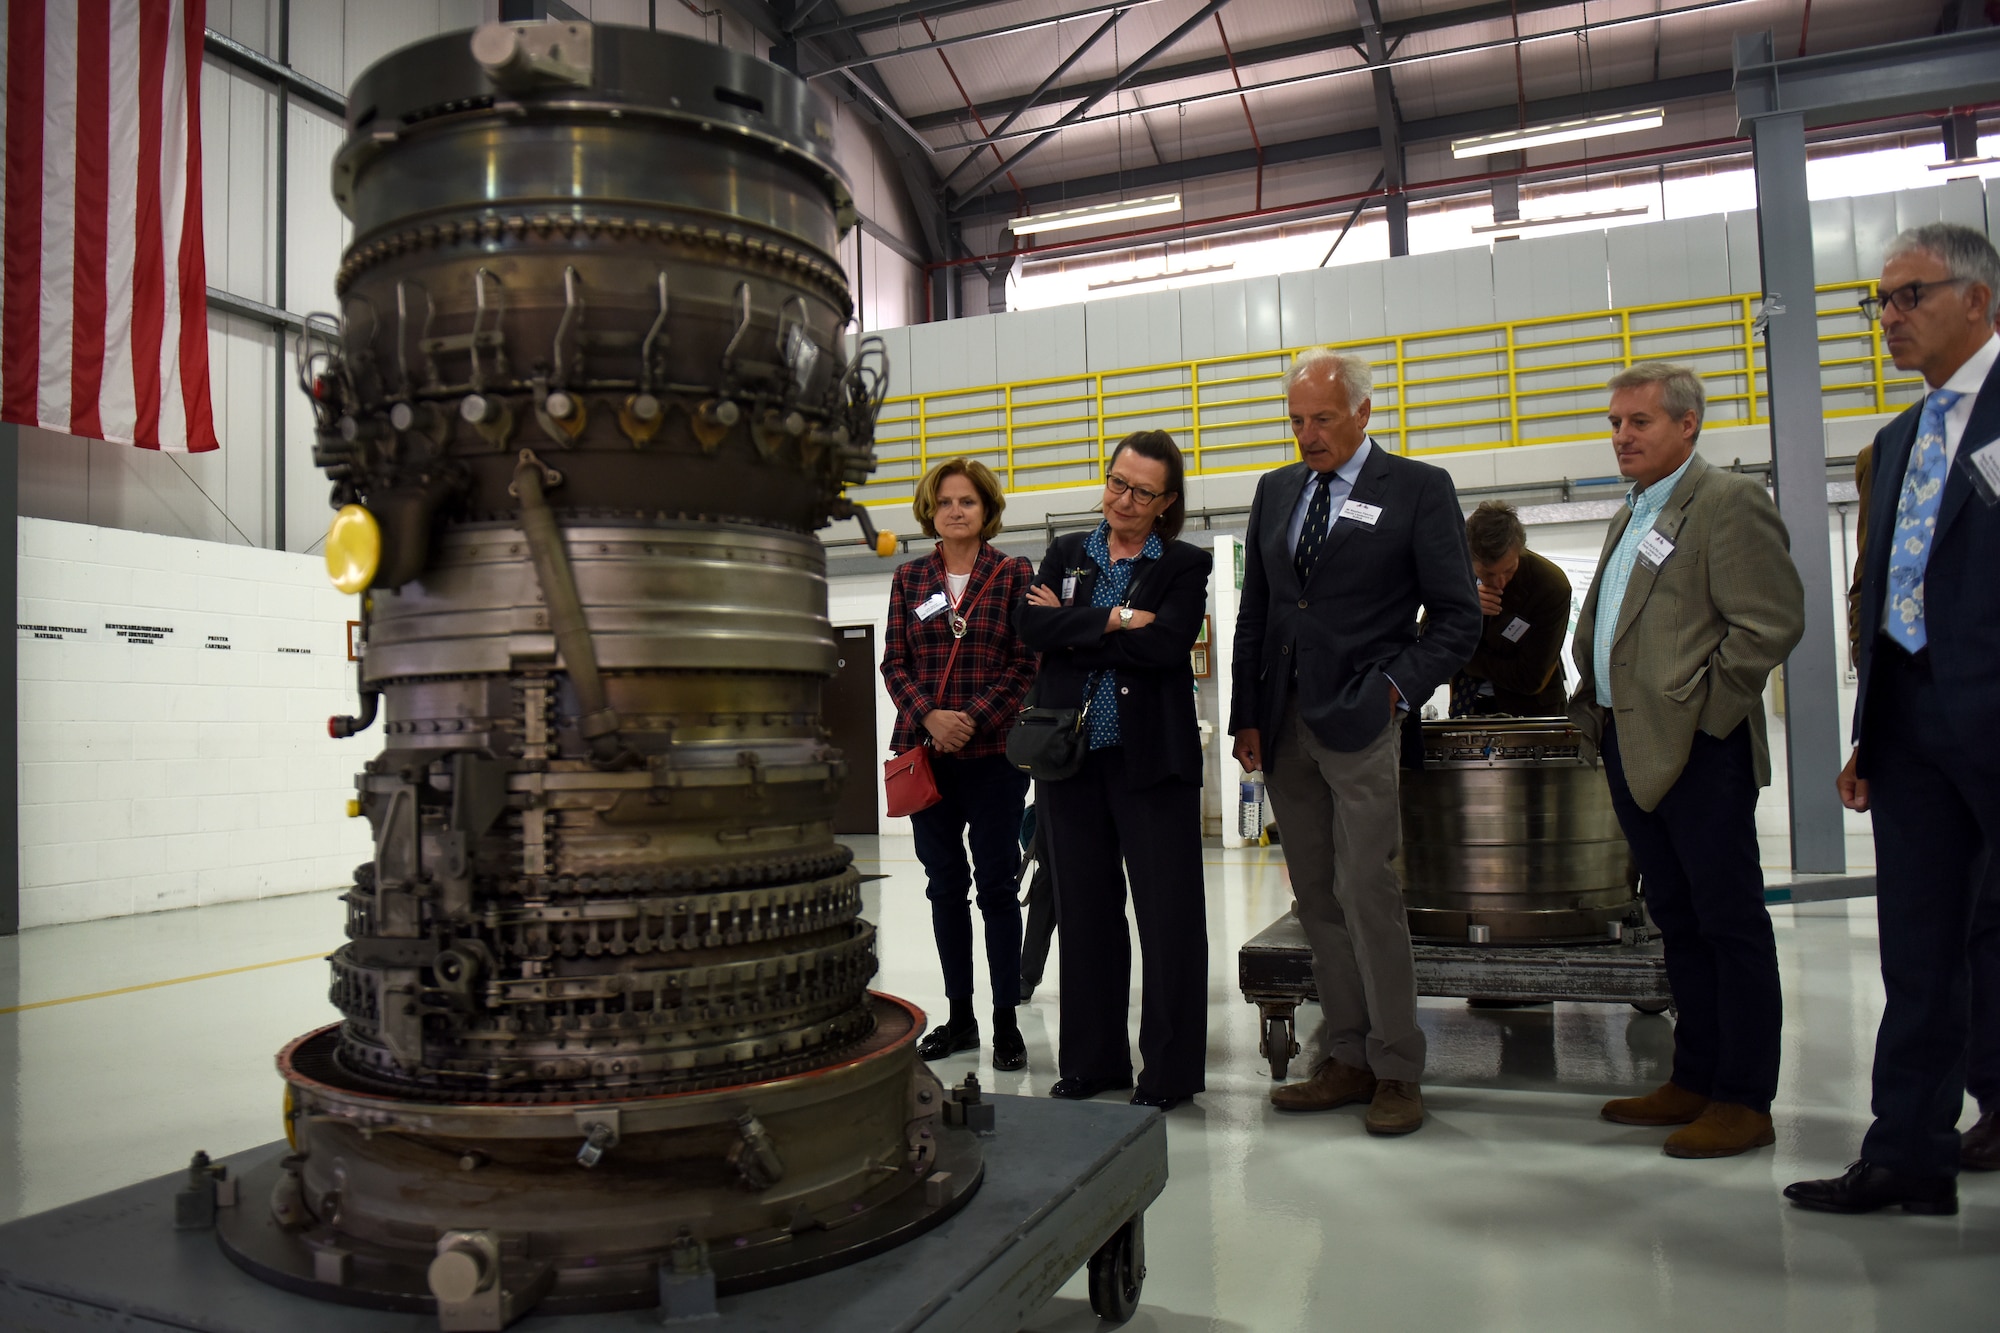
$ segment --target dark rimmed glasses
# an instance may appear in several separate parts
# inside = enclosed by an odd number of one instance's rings
[[[1879,295],[1864,298],[1858,302],[1859,309],[1870,321],[1878,321],[1885,305],[1892,305],[1900,312],[1908,313],[1919,304],[1928,290],[1961,284],[1971,280],[1962,276],[1934,281],[1915,281]]]
[[[1107,475],[1105,485],[1114,496],[1123,496],[1129,492],[1137,497],[1143,505],[1149,505],[1162,497],[1164,493],[1133,485],[1113,472]]]

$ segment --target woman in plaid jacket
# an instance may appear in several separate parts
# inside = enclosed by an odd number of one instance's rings
[[[976,886],[993,995],[993,1068],[1024,1069],[1027,1051],[1014,1014],[1019,1001],[1021,918],[1015,896],[1020,865],[1019,834],[1028,779],[1005,759],[1005,741],[1034,674],[1035,660],[1013,630],[1012,616],[1034,577],[1026,559],[1006,556],[988,543],[1000,527],[1005,500],[993,472],[977,461],[954,459],[932,468],[917,486],[912,510],[924,533],[939,540],[932,554],[901,565],[893,577],[881,670],[896,713],[892,752],[929,744],[939,802],[911,816],[917,855],[928,876],[927,890],[950,1012],[948,1019],[923,1038],[917,1052],[926,1061],[977,1047],[981,1039],[973,1005],[972,925],[967,893]]]

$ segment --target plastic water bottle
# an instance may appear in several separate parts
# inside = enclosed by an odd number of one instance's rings
[[[1254,775],[1246,775],[1240,783],[1239,796],[1239,835],[1246,839],[1256,840],[1262,833],[1261,803],[1261,785]]]

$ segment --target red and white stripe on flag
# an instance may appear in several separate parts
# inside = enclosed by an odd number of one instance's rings
[[[0,420],[148,448],[205,452],[217,448],[210,394],[202,217],[200,103],[205,0],[4,0],[6,79],[4,103],[4,243],[0,250]]]

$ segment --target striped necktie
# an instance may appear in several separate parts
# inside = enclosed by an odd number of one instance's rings
[[[1914,655],[1927,645],[1924,605],[1924,579],[1945,480],[1945,417],[1963,395],[1946,389],[1932,392],[1923,407],[1896,512],[1895,540],[1889,562],[1889,627],[1894,640]]]
[[[1311,572],[1327,532],[1330,512],[1330,484],[1334,475],[1331,471],[1316,474],[1315,480],[1316,490],[1309,504],[1295,551],[1294,564],[1299,582],[1302,586]]]

